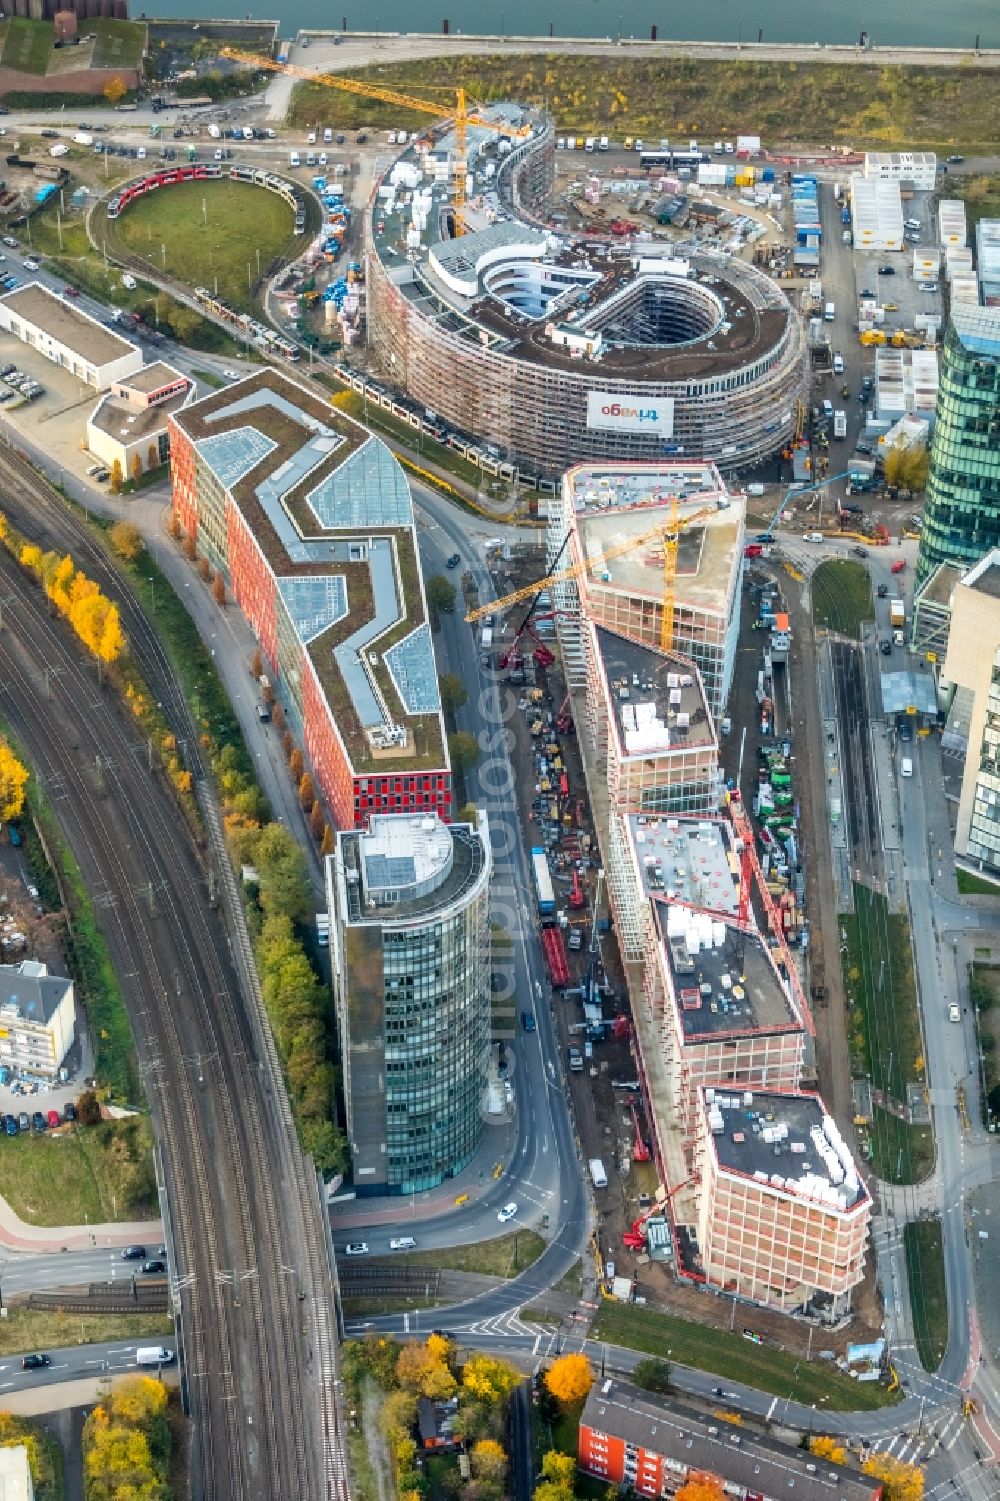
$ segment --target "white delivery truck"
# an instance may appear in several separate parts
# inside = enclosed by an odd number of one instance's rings
[[[824,321],[835,322],[835,306],[834,302],[828,302],[825,304],[824,315]]]
[[[158,1346],[138,1347],[136,1353],[136,1366],[141,1367],[158,1367],[172,1363],[175,1359],[175,1353],[166,1347]]]
[[[835,410],[834,417],[833,435],[835,439],[842,439],[846,438],[847,431],[846,412],[842,410]]]
[[[208,127],[208,132],[210,137],[217,140],[221,138],[221,130],[219,124],[211,123]]]
[[[602,1189],[607,1187],[608,1181],[604,1165],[601,1159],[589,1159],[589,1170],[595,1188]]]

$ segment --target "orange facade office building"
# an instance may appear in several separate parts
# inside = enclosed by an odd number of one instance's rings
[[[265,369],[182,409],[170,419],[170,443],[174,514],[199,553],[220,574],[259,642],[268,682],[273,687],[338,828],[364,827],[375,813],[452,814],[451,777],[408,483],[401,468],[384,444],[278,371]]]

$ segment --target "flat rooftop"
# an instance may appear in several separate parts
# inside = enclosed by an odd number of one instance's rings
[[[992,598],[1000,598],[1000,549],[994,549],[962,577],[961,581],[964,586]]]
[[[604,554],[640,537],[658,525],[668,526],[673,520],[673,501],[648,501],[630,509],[586,510],[575,517],[581,554],[593,564],[580,578],[581,593],[590,588],[650,597],[658,604],[662,603],[664,558],[662,541],[656,537],[601,563]],[[741,566],[744,502],[738,496],[719,509],[715,498],[697,497],[681,501],[677,513],[681,522],[706,509],[708,513],[680,532],[675,575],[687,609],[727,615],[734,573]]]
[[[741,1092],[730,1094],[718,1089],[703,1089],[702,1094],[713,1149],[720,1166],[780,1191],[787,1191],[818,1202],[833,1211],[846,1212],[868,1196],[846,1143],[818,1096],[792,1093]]]
[[[627,757],[643,757],[716,742],[700,676],[691,664],[598,626],[594,631],[608,683],[611,706],[620,745]]]
[[[181,372],[163,361],[157,361],[145,366],[134,375],[128,377],[122,383],[143,394],[150,395],[180,379],[184,378]]]
[[[660,939],[665,951],[673,985],[675,1007],[684,1037],[692,1042],[718,1037],[803,1028],[788,995],[787,990],[761,937],[684,906],[654,903]]]
[[[343,831],[337,836],[336,869],[350,926],[407,923],[443,912],[470,892],[483,878],[489,867],[488,826],[483,814],[478,827],[468,824],[445,824],[438,818],[413,818],[391,815],[373,819],[371,834],[358,830]]]
[[[107,395],[96,406],[89,420],[101,431],[125,444],[131,444],[159,433],[165,429],[169,417],[181,410],[190,397],[190,386],[158,403],[141,408],[131,405],[127,400]]]
[[[54,293],[40,283],[32,282],[3,296],[0,303],[26,322],[39,327],[54,340],[71,350],[82,360],[91,365],[100,366],[116,361],[131,353],[138,353],[138,346],[107,328],[62,297]]]
[[[708,1472],[740,1488],[741,1493],[759,1493],[773,1497],[794,1495],[796,1501],[874,1501],[882,1486],[848,1466],[829,1464],[806,1452],[743,1427],[736,1428],[715,1416],[649,1393],[626,1382],[608,1379],[592,1385],[580,1422],[591,1430],[658,1454],[690,1470]]]
[[[730,825],[720,820],[700,820],[632,814],[628,818],[629,832],[644,894],[662,893],[699,907],[734,917],[738,916],[740,893],[740,861],[733,847]]]
[[[715,464],[707,461],[670,460],[662,463],[638,463],[619,467],[580,465],[567,470],[562,479],[563,493],[569,497],[575,510],[579,512],[599,511],[635,505],[641,501],[701,498],[704,504],[729,495],[725,483]]]
[[[300,640],[312,661],[355,773],[448,768],[433,648],[426,616],[411,496],[405,472],[382,441],[276,369],[265,368],[177,411],[173,420],[242,514],[274,574],[279,592]]]
[[[928,602],[937,605],[946,607],[950,606],[954,589],[966,574],[962,565],[944,562],[938,565],[930,575],[918,593],[916,603]]]

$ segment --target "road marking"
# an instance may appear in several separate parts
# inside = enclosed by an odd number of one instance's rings
[[[403,1317],[404,1321],[404,1333],[409,1333],[409,1314],[405,1312]]]

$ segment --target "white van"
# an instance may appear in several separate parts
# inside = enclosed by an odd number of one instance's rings
[[[333,131],[331,127],[324,127],[323,137],[324,143],[329,144],[333,142]]]
[[[604,135],[600,137],[599,146],[599,150],[606,153],[609,149],[609,140],[608,136]]]
[[[824,310],[824,321],[835,322],[835,306],[834,302],[826,302]]]
[[[843,374],[844,370],[844,362],[842,354],[836,352],[833,357],[833,370],[834,374],[839,375]]]
[[[590,1159],[588,1164],[591,1177],[595,1188],[602,1189],[607,1187],[608,1181],[605,1168],[601,1159]]]
[[[913,774],[913,764],[911,759],[907,757],[902,757],[901,762],[900,773],[903,778],[910,778]]]
[[[300,158],[300,154],[296,149],[289,152],[289,163],[291,168],[297,168],[301,165]]]
[[[172,1363],[175,1359],[175,1353],[166,1347],[158,1346],[138,1347],[136,1353],[136,1366],[141,1367],[158,1367]]]

